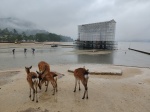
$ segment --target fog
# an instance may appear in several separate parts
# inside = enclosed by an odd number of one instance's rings
[[[74,39],[78,38],[77,37],[78,31],[78,25],[90,23],[100,22],[107,21],[114,19],[117,23],[116,24],[116,40],[150,40],[150,1],[148,0],[79,0],[44,0],[0,0],[0,18],[4,18],[13,17],[32,22],[37,25],[40,29],[44,29],[50,32],[72,37]]]

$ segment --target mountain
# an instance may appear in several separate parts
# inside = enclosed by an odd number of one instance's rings
[[[19,34],[20,33],[25,32],[26,35],[35,35],[37,33],[48,33],[48,32],[44,30],[40,30],[37,25],[31,22],[23,20],[16,18],[0,18],[0,29],[5,29],[6,27],[9,31],[13,31],[15,28]]]

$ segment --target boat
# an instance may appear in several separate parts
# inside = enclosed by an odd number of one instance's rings
[[[50,46],[52,47],[58,47],[58,45],[54,44],[52,45]]]

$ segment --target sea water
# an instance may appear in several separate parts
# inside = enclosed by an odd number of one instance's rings
[[[24,53],[22,48],[16,47],[15,49],[15,53],[13,56],[12,49],[14,48],[0,48],[0,70],[18,68],[22,68],[26,66],[31,66],[37,67],[39,61],[45,61],[52,65],[55,64],[78,64],[82,63],[82,64],[86,63],[87,64],[109,64],[120,65],[131,66],[146,67],[150,67],[150,55],[145,54],[134,51],[128,50],[129,47],[132,48],[145,51],[150,52],[150,43],[136,42],[118,42],[118,47],[117,45],[118,50],[114,50],[110,53],[106,54],[97,54],[93,55],[85,54],[79,54],[71,52],[77,49],[74,47],[61,47],[63,46],[55,47],[50,47],[48,44],[46,47],[40,48],[36,48],[34,54],[32,53],[31,48],[27,50],[27,52],[26,54]]]

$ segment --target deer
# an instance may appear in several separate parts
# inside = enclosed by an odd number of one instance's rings
[[[34,101],[35,95],[36,93],[36,102],[38,102],[37,94],[38,80],[38,75],[34,72],[30,72],[30,69],[33,67],[31,66],[29,67],[25,67],[25,70],[27,74],[27,81],[29,85],[30,89],[29,97],[31,100],[31,88],[33,91],[33,97],[32,101]]]
[[[43,83],[47,81],[47,87],[45,91],[46,92],[49,84],[49,80],[50,81],[53,87],[53,91],[54,90],[52,95],[54,95],[56,90],[57,93],[57,77],[56,79],[54,78],[58,75],[53,72],[48,72],[50,73],[45,74],[43,78],[42,77],[41,81],[39,85],[40,90],[41,88]],[[43,73],[37,71],[36,71],[38,75],[39,73],[39,76],[41,76],[45,73],[41,72]]]
[[[75,83],[75,87],[73,92],[76,92],[77,81],[79,85],[79,92],[81,90],[80,87],[80,81],[81,81],[85,89],[82,99],[86,98],[85,97],[85,94],[87,99],[88,99],[88,89],[87,85],[89,76],[88,77],[89,72],[88,68],[86,71],[85,67],[82,68],[78,68],[74,70]]]
[[[38,63],[39,73],[39,84],[38,85],[41,90],[41,87],[39,86],[41,82],[42,79],[44,78],[45,74],[50,73],[48,72],[50,72],[50,68],[49,64],[43,61],[42,61]],[[45,80],[45,86],[49,86],[48,85]],[[47,91],[47,87],[45,91],[46,92]],[[44,74],[42,73],[46,73]]]
[[[55,72],[50,72],[50,68],[49,64],[43,61],[42,61],[38,63],[39,72],[37,71],[36,71],[39,76],[39,84],[38,85],[41,90],[41,88],[43,83],[45,82],[46,87],[47,86],[45,92],[46,92],[48,88],[49,82],[50,81],[54,89],[55,92],[55,89],[57,93],[57,74],[53,73]],[[55,94],[55,93],[56,92],[52,93]],[[46,83],[47,81],[47,84]]]

